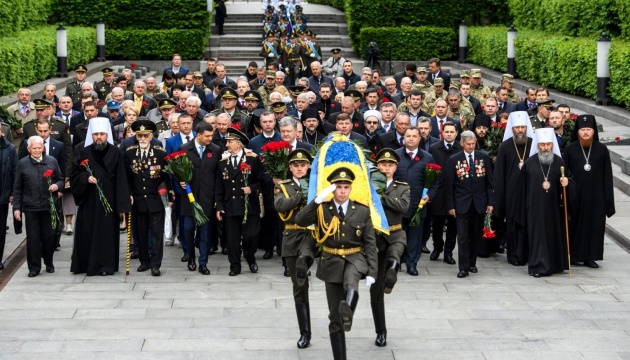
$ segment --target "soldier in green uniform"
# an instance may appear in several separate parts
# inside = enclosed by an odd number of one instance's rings
[[[71,97],[73,103],[81,100],[82,92],[82,86],[85,80],[87,73],[87,69],[85,65],[79,64],[74,68],[76,81],[69,83],[66,87],[66,91],[65,95]]]
[[[465,120],[465,124],[464,127],[467,128],[474,121],[475,117],[475,113],[471,103],[467,99],[463,98],[457,89],[450,89],[448,93],[447,100],[449,107],[449,116],[455,119]]]
[[[94,86],[94,90],[97,92],[99,99],[104,101],[111,92],[116,85],[114,81],[114,73],[113,69],[107,67],[102,70],[103,80],[95,83]]]
[[[481,69],[470,69],[471,81],[471,95],[480,101],[482,106],[484,105],[487,98],[492,96],[492,92],[489,87],[483,85],[481,73]]]
[[[259,87],[258,91],[262,98],[263,104],[265,109],[269,109],[271,104],[269,99],[270,95],[274,91],[277,86],[275,82],[275,71],[266,71],[266,78],[264,86]],[[280,85],[282,84],[277,84]]]
[[[266,40],[262,44],[262,48],[259,54],[259,56],[265,59],[265,65],[267,66],[272,63],[279,63],[282,51],[280,43],[276,38],[277,30],[270,30],[266,32]]]
[[[332,184],[324,190],[296,216],[296,225],[303,226],[315,225],[315,238],[323,252],[316,274],[319,279],[324,281],[329,311],[329,333],[334,359],[346,359],[345,331],[350,331],[354,312],[358,303],[358,283],[362,276],[366,274],[366,286],[371,286],[375,281],[378,266],[376,242],[369,207],[349,199],[350,194],[355,176],[349,168],[339,167],[328,176],[327,181]],[[332,200],[326,201],[330,194],[334,194]]]
[[[298,349],[309,347],[311,336],[311,329],[307,274],[309,268],[312,264],[315,251],[315,244],[310,230],[295,223],[296,214],[302,209],[305,202],[305,194],[299,182],[307,175],[312,158],[308,151],[303,149],[296,149],[288,155],[289,169],[293,178],[282,181],[275,185],[274,193],[274,206],[285,225],[283,234],[281,254],[287,265],[293,285],[293,294],[299,328],[301,336],[297,343]],[[296,267],[297,262],[300,266]]]
[[[377,336],[374,344],[380,347],[385,347],[387,334],[385,317],[384,294],[390,294],[397,280],[397,274],[400,269],[400,258],[406,247],[407,240],[405,231],[402,230],[402,217],[407,212],[410,202],[410,188],[407,183],[394,181],[393,177],[400,157],[394,150],[386,148],[380,151],[376,156],[376,160],[379,171],[385,175],[387,183],[381,194],[381,200],[389,226],[390,235],[380,233],[376,235],[376,243],[378,250],[378,274],[375,284],[370,288],[371,306]]]
[[[417,71],[416,80],[412,85],[412,89],[417,89],[421,91],[425,96],[430,92],[434,91],[434,86],[427,80],[427,76],[428,78],[426,67],[418,67],[416,73]]]
[[[537,129],[547,127],[547,125],[550,113],[553,108],[553,105],[555,101],[551,99],[546,99],[548,100],[536,101],[537,108],[536,106],[537,113],[530,116],[530,121],[533,129]]]
[[[178,103],[168,97],[167,99],[163,99],[158,102],[158,106],[160,113],[160,119],[155,119],[147,116],[150,120],[154,122],[156,126],[156,129],[152,137],[157,138],[165,131],[169,130],[168,121],[169,116],[174,112],[177,104]]]
[[[513,89],[513,85],[514,79],[513,75],[509,74],[503,74],[502,77],[501,86],[505,87],[508,91],[508,101],[509,101],[515,104],[519,102],[520,100],[519,96],[516,93]]]
[[[423,104],[423,109],[426,109],[426,112],[433,115],[435,102],[439,99],[443,99],[446,100],[448,94],[447,91],[444,91],[444,83],[442,78],[436,78],[434,81],[434,90],[428,93],[425,98]]]
[[[296,81],[299,76],[302,65],[302,60],[301,58],[303,51],[302,45],[297,42],[297,38],[296,34],[292,32],[289,38],[289,42],[283,46],[283,52],[285,53],[287,61],[285,68],[288,72],[288,74],[291,78],[291,84],[295,84]]]

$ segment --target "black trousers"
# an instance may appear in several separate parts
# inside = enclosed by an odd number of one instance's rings
[[[280,219],[278,213],[273,209],[265,209],[265,216],[262,220],[261,225],[261,236],[259,240],[261,248],[266,251],[273,251],[274,246],[281,248],[282,240],[283,223]]]
[[[43,257],[45,266],[53,266],[53,256],[55,248],[55,233],[56,229],[53,229],[51,223],[51,213],[47,210],[42,211],[23,212],[27,238],[27,264],[30,272],[40,273],[41,269],[41,260]]]
[[[141,264],[148,265],[152,267],[160,268],[163,256],[163,248],[164,244],[163,239],[164,231],[165,213],[164,208],[160,207],[158,212],[143,212],[135,211],[135,219],[137,226],[139,257]],[[149,247],[149,231],[152,243]],[[151,249],[149,255],[149,248]]]
[[[453,251],[455,247],[457,235],[457,225],[455,217],[448,215],[433,215],[433,238],[434,248],[440,252],[443,252],[452,256]],[[446,233],[446,242],[443,238],[445,223],[447,228]]]
[[[241,272],[241,265],[240,256],[242,247],[243,255],[249,265],[256,262],[255,255],[258,245],[258,234],[260,227],[260,219],[259,214],[249,214],[246,224],[242,224],[243,220],[243,216],[227,216],[223,219],[224,227],[223,235],[226,239],[226,243],[228,251],[228,257],[230,264],[230,270],[237,273]]]
[[[484,214],[478,214],[474,208],[474,204],[471,204],[470,210],[466,213],[456,213],[457,232],[458,254],[458,260],[459,270],[464,270],[468,271],[469,267],[476,266],[477,254],[477,243],[481,240],[483,226]]]
[[[2,263],[6,238],[6,229],[8,215],[9,205],[8,203],[6,204],[0,204],[0,263]]]

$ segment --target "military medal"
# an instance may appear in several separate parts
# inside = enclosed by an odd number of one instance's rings
[[[228,180],[229,178],[229,174],[227,168],[225,168],[223,172],[223,178],[224,180]]]
[[[584,156],[586,162],[583,168],[587,172],[591,170],[591,165],[589,164],[589,160],[592,147],[589,148],[588,154],[585,152],[583,147],[580,147]]]

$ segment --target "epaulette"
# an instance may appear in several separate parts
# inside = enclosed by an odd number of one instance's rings
[[[157,145],[152,148],[162,151],[166,152],[164,151],[167,151],[161,146]]]
[[[247,153],[244,155],[248,156],[253,157],[258,157],[258,155],[252,152]]]
[[[226,161],[230,158],[229,157],[225,157],[220,160],[221,161]]]
[[[370,207],[366,204],[359,201],[354,200],[354,204],[355,202],[356,204],[364,206],[369,208]]]
[[[407,185],[409,185],[407,182],[397,181],[395,180],[394,182],[398,184],[405,185],[409,186]]]
[[[64,119],[60,117],[55,116],[51,116],[51,120],[53,120],[54,118],[54,120],[65,124],[66,123],[65,119]]]
[[[291,179],[285,179],[287,180],[282,180],[278,182],[282,184],[290,183],[294,180]]]
[[[138,148],[140,146],[136,145],[131,145],[133,146],[128,147],[126,151],[134,150]]]

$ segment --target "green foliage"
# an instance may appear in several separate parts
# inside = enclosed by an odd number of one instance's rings
[[[105,23],[107,29],[123,29],[127,28],[142,29],[205,29],[209,29],[209,18],[206,1],[197,0],[184,2],[176,0],[94,0],[87,3],[83,0],[55,0],[53,8],[58,21],[74,25],[94,26],[101,17]]]
[[[630,108],[630,87],[627,85],[630,84],[630,43],[618,41],[613,41],[609,56],[610,74],[610,79],[609,92],[614,103]]]
[[[161,30],[139,30],[135,29],[113,30],[106,30],[106,57],[109,59],[135,59],[140,60],[169,59],[173,53],[178,53],[184,58],[200,58],[204,51],[207,40],[207,30],[185,30],[181,29]]]
[[[55,75],[57,70],[56,45],[56,26],[48,26],[22,32],[18,35],[0,38],[0,63],[4,64],[0,69],[0,96],[17,91],[20,87],[30,85],[44,80]],[[96,35],[95,28],[67,27],[68,67],[72,68],[80,63],[87,63],[94,58],[96,51]]]
[[[486,67],[502,71],[507,71],[507,27],[468,27],[468,60],[473,63]]]
[[[309,0],[310,5],[311,4],[318,4],[331,6],[343,11],[344,9],[344,0]]]
[[[401,26],[403,27],[370,27],[362,28],[360,32],[360,49],[365,49],[370,41],[374,41],[378,44],[380,52],[380,58],[390,60],[427,60],[434,57],[438,57],[441,59],[448,59],[455,56],[456,34],[454,30],[450,28],[421,26],[417,27]]]
[[[524,27],[535,30],[545,31],[551,34],[597,38],[604,31],[613,36],[618,36],[621,32],[619,27],[620,18],[628,17],[627,10],[622,14],[617,3],[627,3],[629,0],[548,0],[544,1],[534,0],[509,0],[510,12],[514,19],[514,23],[517,29]]]
[[[7,36],[17,33],[17,32],[46,24],[48,19],[51,14],[51,3],[55,0],[11,0],[0,3],[0,35]]]
[[[627,39],[630,39],[630,0],[615,0],[619,22],[621,36]]]

